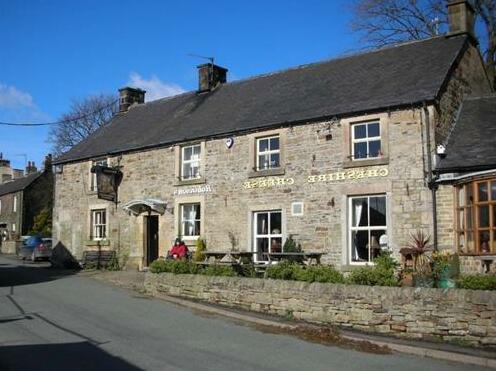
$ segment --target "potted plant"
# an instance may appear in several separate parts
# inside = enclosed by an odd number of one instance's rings
[[[403,286],[430,287],[434,287],[434,281],[431,266],[431,259],[426,253],[431,250],[430,236],[425,234],[422,230],[418,230],[415,234],[410,235],[411,239],[408,245],[400,250],[400,254],[402,255],[402,284]]]

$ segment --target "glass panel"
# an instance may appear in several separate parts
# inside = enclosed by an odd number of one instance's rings
[[[368,212],[367,208],[368,206],[367,202],[367,198],[352,198],[352,227],[364,226],[368,226]]]
[[[460,187],[457,189],[458,195],[458,206],[460,207],[465,206],[465,193],[466,195],[465,187]]]
[[[381,148],[381,144],[380,140],[376,140],[378,141],[373,141],[369,142],[369,157],[379,157],[380,155]]]
[[[265,253],[269,252],[268,246],[269,242],[269,238],[257,238],[256,240],[256,244],[257,260],[266,260],[269,258],[268,257],[263,255],[263,253]]]
[[[270,150],[278,150],[279,148],[279,137],[275,137],[270,139]]]
[[[488,186],[487,182],[483,182],[478,184],[478,200],[479,202],[488,200]]]
[[[459,252],[463,254],[463,253],[467,253],[467,250],[465,238],[465,234],[466,233],[462,232],[460,234],[459,232],[458,238]]]
[[[491,184],[491,200],[496,201],[496,181],[492,181]]]
[[[481,231],[480,230],[479,235],[480,253],[486,253],[490,252],[489,244],[490,238],[490,232],[488,231]]]
[[[259,152],[264,152],[268,150],[269,143],[268,139],[259,139],[258,143],[259,147],[259,149],[258,147]]]
[[[278,237],[276,238],[271,238],[270,252],[273,253],[278,253],[282,252],[282,238]]]
[[[493,231],[492,229],[492,234],[491,247],[491,251],[492,253],[496,252],[496,229],[494,229]]]
[[[467,193],[467,197],[466,199],[469,205],[473,204],[474,200],[473,195],[473,184],[469,184],[465,186]]]
[[[368,125],[368,137],[376,137],[380,136],[380,128],[379,123],[372,123]]]
[[[492,227],[495,228],[496,228],[496,204],[492,204],[491,206],[492,212]]]
[[[193,207],[195,214],[195,216],[193,216],[197,219],[200,219],[200,210],[201,212],[200,204],[194,204]]]
[[[386,202],[385,197],[370,197],[369,203],[370,211],[370,226],[386,226]]]
[[[467,232],[466,244],[467,252],[469,253],[473,253],[475,252],[475,248],[474,237],[472,232]]]
[[[279,163],[280,157],[279,153],[275,153],[277,154],[271,154],[270,156],[271,160],[270,164],[270,168],[275,168],[280,166],[280,161]]]
[[[187,163],[183,164],[183,178],[185,179],[189,179],[191,177],[192,173],[191,163]]]
[[[459,210],[458,223],[460,231],[461,230],[465,230],[465,223],[464,214],[464,210],[462,209],[463,210]]]
[[[183,150],[183,160],[187,161],[191,159],[192,153],[192,147],[184,147]]]
[[[352,253],[351,260],[354,262],[364,262],[368,261],[368,251],[367,246],[369,242],[368,239],[368,231],[352,231],[352,248],[351,255]]]
[[[473,209],[472,207],[468,207],[466,208],[467,216],[467,229],[472,229],[473,227]]]
[[[281,213],[279,212],[274,212],[270,214],[270,222],[271,234],[281,234]]]
[[[367,156],[367,144],[366,142],[363,142],[359,143],[355,143],[354,146],[354,157],[355,159],[359,159],[366,158]]]
[[[375,258],[379,255],[381,250],[380,247],[379,241],[381,236],[386,234],[386,230],[372,230],[370,233],[371,237],[370,238],[370,251],[371,257],[370,255],[371,260]]]
[[[269,167],[269,160],[270,156],[268,155],[260,155],[258,156],[259,162],[259,169],[268,169]]]
[[[363,125],[355,125],[353,126],[354,132],[354,137],[355,139],[359,139],[366,138],[366,125],[362,124]]]
[[[193,147],[193,153],[194,157],[198,159],[200,157],[201,151],[201,146],[198,145]]]
[[[268,213],[258,213],[256,214],[257,222],[257,234],[268,234]]]
[[[489,227],[489,205],[480,205],[479,208],[479,228],[485,228]]]

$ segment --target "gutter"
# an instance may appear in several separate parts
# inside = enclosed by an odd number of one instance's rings
[[[436,192],[438,187],[435,181],[433,181],[432,159],[431,146],[431,131],[430,116],[426,101],[424,101],[423,106],[424,115],[425,123],[426,136],[427,168],[427,185],[431,191],[432,201],[432,208],[433,230],[433,245],[434,251],[438,251],[438,242],[437,219],[437,197]]]
[[[467,174],[460,175],[449,178],[441,179],[443,178],[436,178],[434,182],[438,184],[448,184],[452,182],[456,182],[462,180],[475,178],[486,175],[496,173],[496,165],[493,169],[489,170],[480,171],[474,172]],[[453,174],[455,173],[450,173]]]

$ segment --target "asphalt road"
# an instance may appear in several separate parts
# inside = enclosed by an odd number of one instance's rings
[[[307,342],[288,335],[265,333],[254,328],[219,317],[208,316],[170,303],[141,296],[129,291],[113,287],[81,275],[51,269],[45,264],[24,263],[0,255],[0,370],[168,370],[285,370],[394,370],[477,371],[483,368],[448,362],[402,355],[377,355]]]

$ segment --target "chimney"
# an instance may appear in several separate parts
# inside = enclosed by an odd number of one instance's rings
[[[145,99],[145,95],[146,91],[140,89],[128,87],[123,88],[119,89],[120,98],[119,103],[119,112],[124,112],[128,111],[129,107],[135,104],[143,104]]]
[[[52,155],[50,154],[48,154],[45,158],[43,166],[45,172],[51,172],[52,168]],[[33,164],[34,166],[34,161]]]
[[[28,164],[25,170],[25,175],[29,175],[30,174],[38,172],[34,162],[28,161]]]
[[[227,74],[228,70],[222,67],[216,65],[212,63],[208,63],[197,66],[199,75],[199,93],[213,90],[219,85],[226,82]]]
[[[469,1],[465,0],[452,0],[447,4],[449,27],[449,35],[467,34],[475,39],[474,28],[475,17],[473,8]]]

